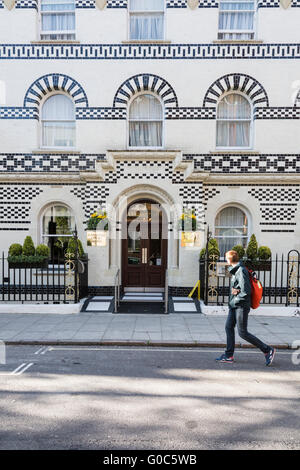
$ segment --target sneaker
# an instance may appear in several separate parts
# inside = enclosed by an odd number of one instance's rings
[[[234,362],[234,358],[233,356],[231,357],[227,357],[226,354],[222,354],[220,357],[216,358],[216,360],[217,362],[232,363]]]
[[[266,360],[266,366],[270,366],[274,358],[276,350],[274,350],[276,349],[271,347],[270,351],[269,352],[265,354]]]

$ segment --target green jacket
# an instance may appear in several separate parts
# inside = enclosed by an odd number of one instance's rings
[[[248,271],[242,262],[240,261],[236,266],[228,268],[231,275],[230,285],[229,306],[233,308],[242,307],[250,307],[251,303],[251,286]],[[231,294],[232,287],[240,290],[240,292],[236,295]]]

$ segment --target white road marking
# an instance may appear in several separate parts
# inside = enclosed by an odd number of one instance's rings
[[[12,375],[16,374],[22,367],[26,366],[27,363],[24,363],[22,364],[15,369],[15,370],[10,373]]]
[[[25,362],[25,368],[24,366],[21,370],[19,367],[20,371],[19,369],[18,372],[15,371],[10,374],[13,375],[20,375],[22,374],[31,367],[34,363],[32,363],[26,364]]]
[[[42,352],[46,347],[44,346],[42,347],[35,352],[34,354],[36,355]]]

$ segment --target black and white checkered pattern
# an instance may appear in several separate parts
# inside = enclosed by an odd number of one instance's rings
[[[116,166],[116,171],[110,171],[105,174],[105,183],[116,183],[120,179],[141,179],[148,180],[153,179],[157,180],[160,179],[171,179],[173,174],[173,163],[170,161],[148,161],[140,160],[142,161],[135,160],[137,161],[129,161],[125,162],[121,161],[117,161]]]
[[[294,222],[297,209],[297,205],[295,206],[287,206],[267,207],[261,206],[260,208],[262,220],[265,222]]]
[[[19,201],[30,201],[43,192],[43,190],[36,186],[12,186],[0,185],[0,202],[7,202],[7,203]]]
[[[116,119],[119,120],[123,120],[127,118],[127,108],[99,108],[95,107],[91,108],[82,108],[76,107],[76,119],[78,120],[83,119],[112,120]]]
[[[177,107],[175,108],[165,108],[165,118],[168,119],[175,119],[173,120],[180,119],[216,119],[216,107],[209,108],[185,107]]]
[[[254,115],[254,119],[300,119],[300,107],[269,107],[263,108],[255,108]]]
[[[38,119],[39,117],[39,111],[37,107],[0,107],[0,119]]]
[[[104,159],[106,155],[102,154],[49,154],[45,153],[37,154],[14,154],[2,153],[0,156],[0,171],[25,173],[30,172],[66,172],[91,171],[95,169],[95,161]]]
[[[193,154],[194,165],[196,170],[205,171],[215,173],[296,173],[300,173],[300,154],[234,154],[211,153],[199,155]],[[185,155],[187,158],[189,155]]]
[[[263,186],[264,187],[253,188],[249,189],[248,193],[259,201],[265,203],[275,202],[280,203],[294,203],[300,201],[300,187],[294,186],[281,187]]]

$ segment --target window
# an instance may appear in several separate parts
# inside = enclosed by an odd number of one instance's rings
[[[160,40],[164,38],[164,0],[130,0],[129,23],[130,39],[135,40]]]
[[[129,147],[162,147],[163,112],[162,106],[158,98],[149,94],[144,94],[136,97],[130,106],[129,117]]]
[[[75,0],[41,0],[41,40],[71,40],[75,39]]]
[[[251,144],[252,111],[249,101],[243,96],[237,93],[233,93],[224,96],[218,104],[217,113],[217,132],[216,143],[217,147],[242,148],[250,148]]]
[[[63,94],[57,94],[49,97],[45,102],[42,108],[42,147],[52,147],[75,148],[75,132],[76,128],[75,115],[75,108],[72,99]]]
[[[62,263],[64,258],[64,254],[68,244],[68,242],[75,229],[75,219],[71,211],[67,206],[58,203],[47,207],[42,218],[42,242],[50,247],[50,258],[53,263]]]
[[[218,39],[225,40],[227,39],[232,40],[245,40],[254,39],[255,34],[254,30],[255,12],[256,5],[255,1],[221,0],[219,8],[219,26]]]
[[[227,207],[219,212],[215,220],[215,238],[217,239],[221,255],[224,256],[226,252],[233,248],[237,244],[241,245],[245,248],[247,244],[248,238],[248,222],[246,214],[240,209],[236,207]]]

